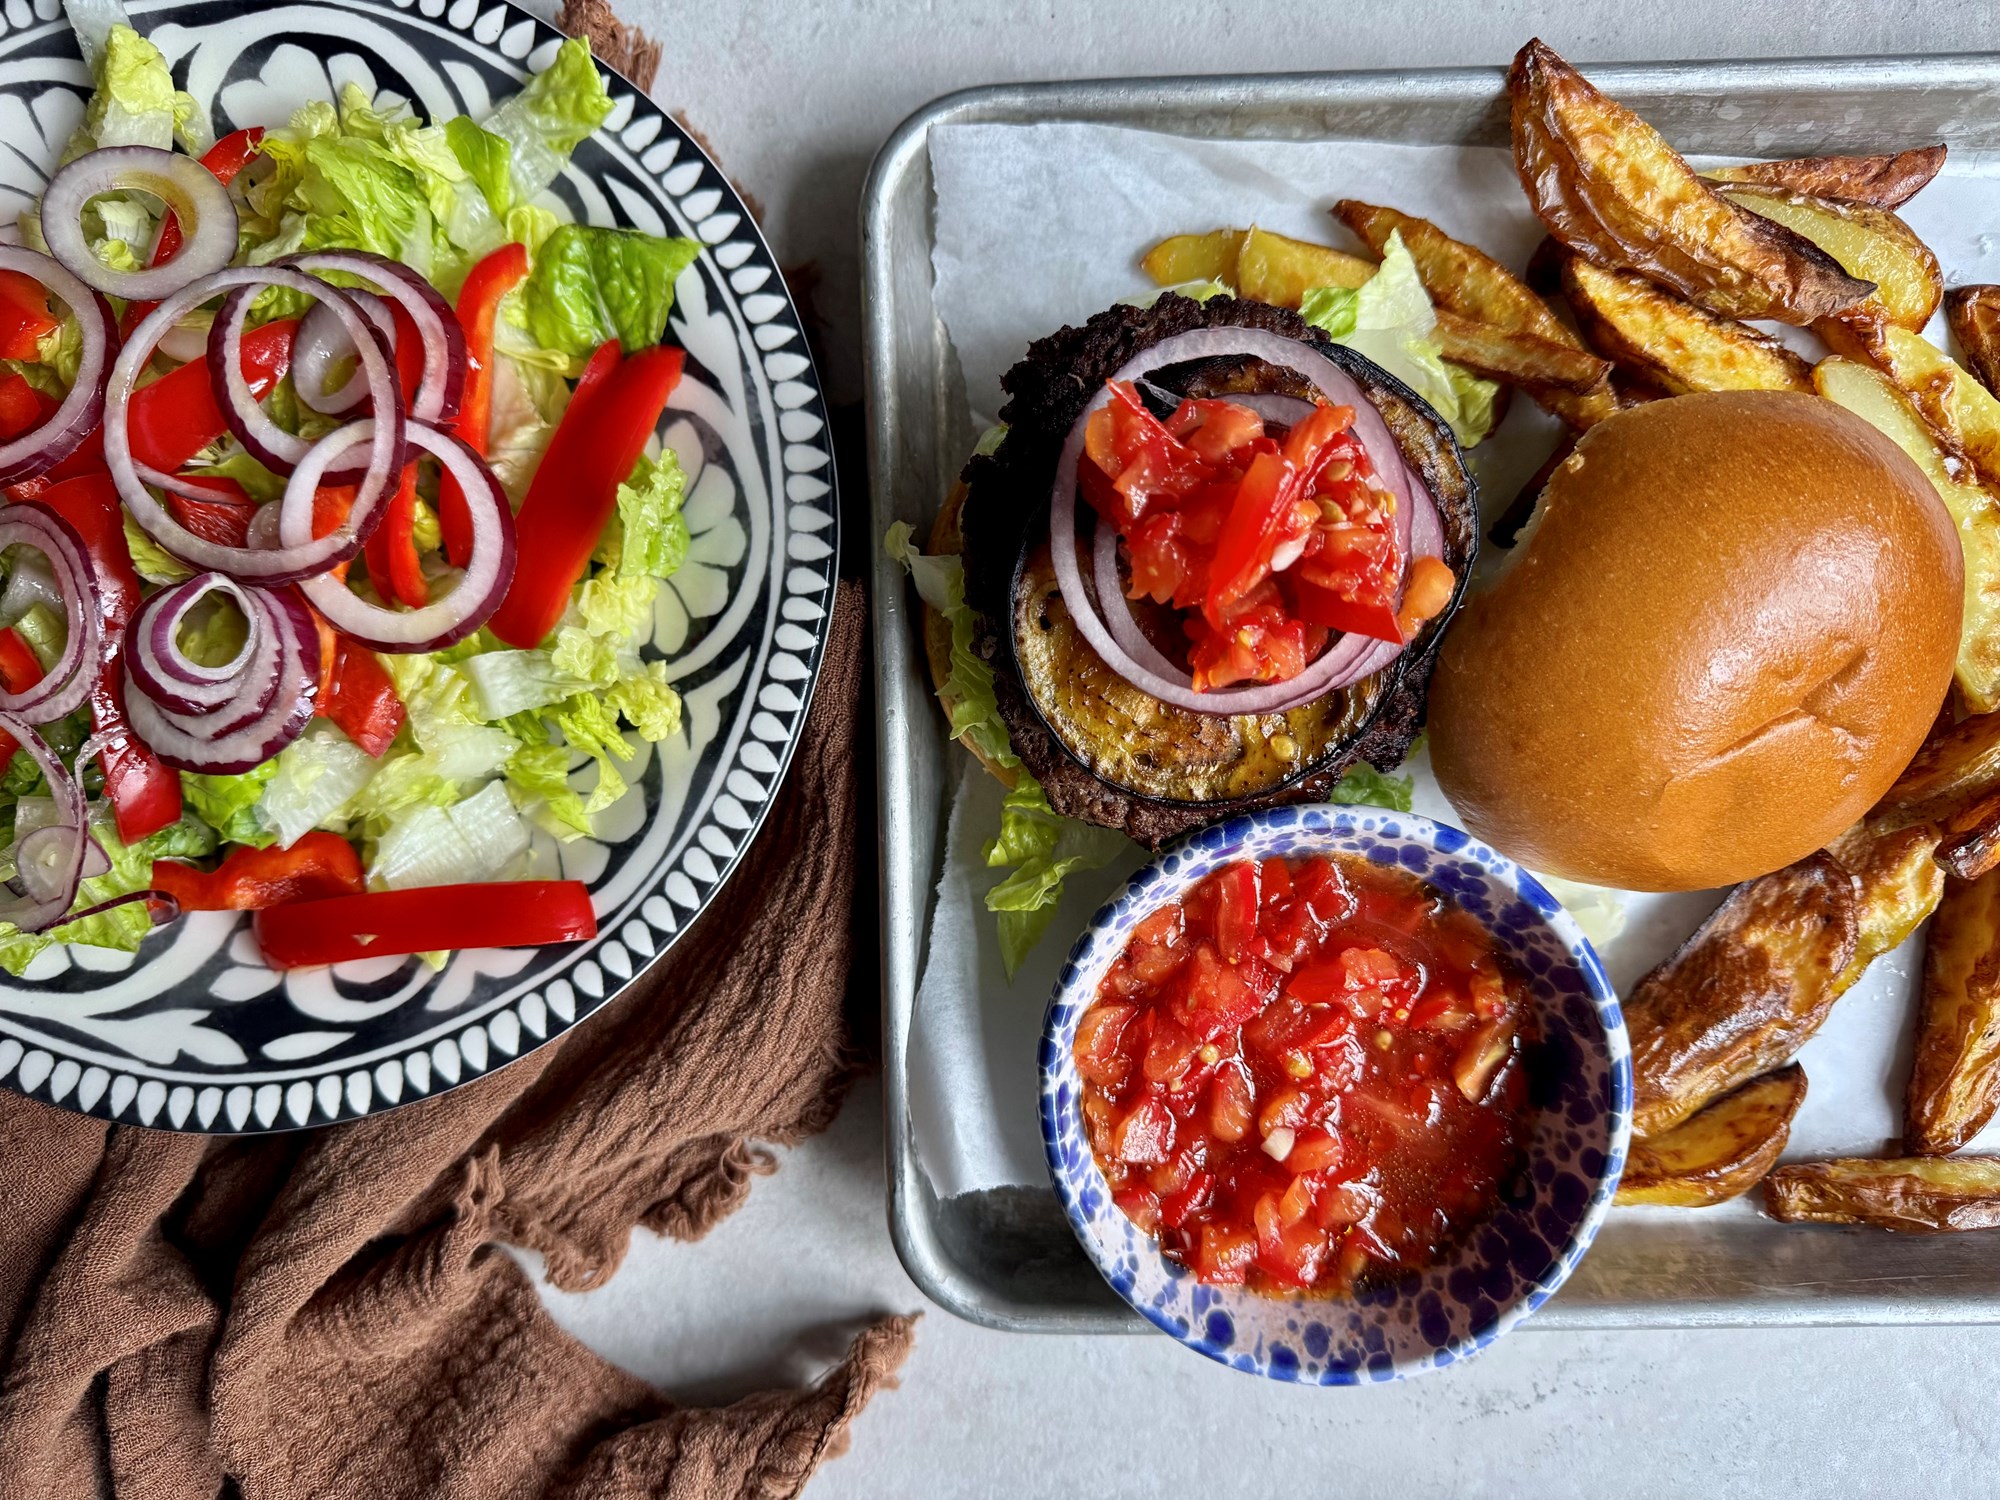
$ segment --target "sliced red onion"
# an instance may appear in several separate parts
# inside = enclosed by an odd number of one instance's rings
[[[192,500],[219,503],[239,504],[243,502],[243,495],[202,483],[198,477],[182,474],[170,474],[135,461],[134,468],[140,479],[148,486]]]
[[[278,688],[281,645],[261,591],[251,591],[222,574],[210,572],[157,592],[140,607],[127,630],[126,667],[136,688],[164,709],[176,714],[218,716],[209,727],[219,733],[241,726],[265,712]],[[190,659],[179,645],[179,633],[189,614],[200,602],[219,593],[235,603],[246,621],[246,638],[235,658],[218,666],[207,666]]]
[[[358,405],[368,396],[367,384],[357,367],[336,391],[326,390],[327,375],[336,365],[357,359],[353,341],[324,303],[316,303],[302,318],[294,345],[290,368],[296,393],[303,406],[325,415],[343,415]],[[393,357],[395,345],[394,322],[383,300],[374,294],[351,288],[346,294],[374,328],[385,351]]]
[[[0,246],[0,269],[27,275],[62,303],[80,327],[81,349],[77,377],[54,413],[40,426],[0,446],[0,484],[11,484],[40,475],[71,455],[98,425],[104,413],[104,382],[116,336],[116,321],[104,299],[50,256],[19,246]]]
[[[107,466],[132,519],[162,548],[191,566],[269,585],[295,581],[320,573],[355,555],[378,521],[401,476],[403,415],[395,394],[395,374],[360,312],[344,294],[311,276],[278,266],[228,268],[167,298],[135,329],[113,365],[105,393],[104,448]],[[373,425],[368,464],[347,520],[323,538],[311,539],[312,487],[289,486],[279,505],[300,511],[301,542],[276,549],[225,546],[188,532],[148,491],[130,450],[129,401],[136,382],[161,334],[192,308],[214,296],[262,286],[279,286],[328,303],[355,342],[365,377],[389,418]],[[240,325],[225,367],[235,378],[218,386],[218,400],[227,412],[237,405],[254,408],[236,356]],[[217,330],[226,329],[228,320],[218,318]],[[218,373],[211,347],[211,375]]]
[[[11,627],[20,621],[30,608],[41,605],[59,614],[66,614],[66,604],[47,559],[36,553],[30,553],[18,559],[8,573],[4,590],[0,590],[0,627]]]
[[[0,920],[23,932],[42,932],[67,920],[84,874],[90,840],[85,799],[73,775],[27,722],[0,708],[0,730],[11,737],[32,757],[47,783],[55,812],[55,821],[23,837],[15,849],[17,874],[8,885],[12,899],[0,899]]]
[[[324,251],[286,257],[278,263],[320,275],[330,273],[350,275],[373,283],[408,315],[422,342],[424,359],[418,387],[408,406],[409,417],[433,425],[448,422],[459,414],[466,366],[464,331],[449,303],[414,269],[366,252]]]
[[[227,266],[235,256],[238,236],[237,212],[225,186],[196,159],[153,147],[132,145],[88,151],[59,169],[42,194],[41,228],[52,253],[71,273],[98,291],[130,300],[157,301]],[[107,193],[137,191],[159,199],[178,221],[183,239],[175,254],[159,265],[130,271],[110,269],[92,250],[82,225],[88,202]]]
[[[1298,675],[1283,682],[1203,692],[1143,639],[1116,578],[1115,542],[1109,566],[1114,586],[1104,592],[1105,560],[1101,542],[1095,560],[1103,601],[1103,615],[1088,594],[1077,559],[1077,474],[1089,418],[1112,399],[1109,380],[1092,398],[1074,424],[1060,455],[1051,497],[1050,538],[1053,565],[1065,604],[1088,642],[1111,669],[1139,689],[1174,706],[1218,715],[1252,715],[1286,711],[1359,679],[1354,666],[1375,654],[1366,638],[1340,637]],[[1248,355],[1303,375],[1324,397],[1355,410],[1354,432],[1394,500],[1400,552],[1410,557],[1411,515],[1407,465],[1385,422],[1357,382],[1330,360],[1303,342],[1260,329],[1216,327],[1192,330],[1149,347],[1111,377],[1111,381],[1134,381],[1162,368],[1208,358]],[[1291,413],[1290,421],[1310,412],[1312,402],[1274,409]],[[1144,653],[1128,649],[1132,639],[1147,646]]]
[[[274,665],[260,673],[255,662],[237,678],[238,695],[204,711],[186,711],[148,693],[134,667],[138,657],[160,646],[161,627],[179,610],[179,600],[164,611],[140,612],[128,633],[125,680],[127,712],[134,732],[167,764],[178,769],[228,775],[250,770],[278,753],[302,732],[314,712],[321,662],[318,631],[310,613],[292,590],[249,587],[237,592],[252,623],[252,640],[267,636],[275,645]],[[195,598],[228,583],[210,574],[179,586],[173,594],[200,587]],[[182,658],[175,684],[210,671]],[[179,654],[169,635],[170,653]],[[152,672],[166,665],[155,659]]]
[[[365,600],[350,589],[344,580],[325,574],[306,581],[301,588],[317,613],[348,637],[384,653],[435,652],[472,634],[498,609],[515,574],[516,546],[513,513],[501,485],[481,457],[457,437],[413,420],[405,428],[411,446],[432,453],[463,494],[472,522],[472,552],[455,586],[445,596],[414,610],[391,609]],[[316,483],[315,470],[367,437],[373,420],[364,418],[325,437],[293,475],[292,485]],[[280,539],[291,545],[297,538],[299,517],[291,510],[289,506],[280,516]]]
[[[46,558],[67,622],[66,640],[58,658],[39,682],[19,693],[0,690],[0,711],[43,724],[67,715],[86,702],[101,658],[103,608],[98,582],[83,539],[68,521],[44,506],[28,501],[0,507],[0,549],[20,544],[38,551]]]

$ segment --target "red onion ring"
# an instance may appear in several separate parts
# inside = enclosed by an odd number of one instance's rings
[[[1171,668],[1167,676],[1120,640],[1140,636],[1121,586],[1110,590],[1101,616],[1087,592],[1077,558],[1076,531],[1077,474],[1089,418],[1112,400],[1110,382],[1136,380],[1162,368],[1205,358],[1249,355],[1304,376],[1325,397],[1355,410],[1353,430],[1395,501],[1399,551],[1409,559],[1412,504],[1408,491],[1408,468],[1384,420],[1355,380],[1330,360],[1303,342],[1261,329],[1218,327],[1193,330],[1151,345],[1112,376],[1080,413],[1061,451],[1051,496],[1050,531],[1053,566],[1065,604],[1086,640],[1114,672],[1151,696],[1191,711],[1222,715],[1252,715],[1286,711],[1359,679],[1351,674],[1357,660],[1375,654],[1339,639],[1296,676],[1284,682],[1203,692],[1149,646],[1152,661]],[[1104,617],[1114,618],[1121,608],[1131,629],[1122,632]]]
[[[379,520],[401,476],[403,414],[396,398],[394,372],[362,315],[339,290],[306,274],[276,266],[227,268],[168,297],[137,326],[114,363],[104,394],[104,450],[107,467],[132,519],[164,550],[194,567],[268,585],[296,581],[320,573],[355,556]],[[187,531],[147,490],[131,453],[128,401],[160,335],[194,307],[216,295],[261,286],[280,286],[326,302],[355,341],[363,372],[388,419],[369,428],[373,436],[368,463],[348,519],[323,538],[311,539],[312,488],[289,485],[279,505],[300,511],[298,533],[307,540],[276,549],[222,546]],[[243,403],[254,407],[237,361],[228,365]],[[228,391],[218,387],[218,402],[226,412],[233,406]],[[211,374],[216,371],[211,345]]]
[[[64,165],[49,182],[41,201],[42,232],[54,256],[74,275],[98,291],[130,300],[157,301],[228,265],[237,250],[238,218],[227,188],[198,160],[154,147],[135,145],[91,150]],[[92,199],[118,191],[139,191],[161,200],[181,225],[182,243],[173,256],[159,265],[131,271],[108,268],[92,249],[83,230],[83,213]]]
[[[277,690],[281,647],[264,602],[228,576],[210,571],[156,593],[142,604],[129,625],[125,657],[127,669],[138,690],[169,712],[191,716],[224,715],[209,727],[219,733],[241,726],[265,711]],[[179,631],[190,610],[212,594],[224,594],[238,606],[247,624],[245,643],[233,660],[213,668],[194,661],[179,646]]]
[[[405,428],[411,446],[432,453],[460,488],[471,516],[472,551],[455,587],[445,596],[414,610],[394,610],[369,602],[351,591],[344,580],[325,574],[305,581],[301,589],[319,615],[349,638],[386,653],[435,652],[472,634],[498,609],[515,574],[516,544],[513,514],[503,489],[482,458],[457,437],[413,420]],[[373,419],[362,419],[324,437],[292,476],[292,486],[316,484],[316,473],[341,452],[367,438]],[[300,518],[288,507],[279,517],[280,539],[290,544],[296,540]]]
[[[265,674],[244,673],[238,695],[209,710],[187,712],[149,694],[134,667],[135,658],[160,644],[161,625],[174,616],[178,601],[163,611],[141,611],[129,629],[125,676],[126,708],[133,730],[169,767],[225,775],[250,770],[274,756],[299,736],[314,713],[321,663],[318,629],[310,613],[292,590],[247,587],[235,596],[245,600],[254,635],[268,636],[276,644],[275,666]],[[195,598],[228,582],[208,574],[178,586],[171,594],[195,590]],[[208,670],[182,658],[188,675]]]
[[[0,246],[0,268],[29,276],[63,304],[80,325],[81,355],[76,379],[58,407],[42,425],[0,446],[0,484],[11,484],[40,475],[71,455],[98,425],[104,413],[104,381],[116,335],[116,321],[105,299],[51,257],[20,246]]]
[[[0,900],[0,922],[10,923],[21,932],[40,933],[69,919],[84,873],[90,840],[85,800],[76,780],[34,729],[11,713],[0,708],[0,730],[13,738],[33,759],[47,781],[57,820],[22,839],[16,850],[17,876],[10,885],[19,887],[12,900]],[[31,841],[43,835],[54,835],[41,841],[42,857],[32,859],[33,875],[21,861]]]
[[[324,415],[343,415],[362,402],[368,394],[366,383],[357,368],[337,390],[330,393],[325,390],[325,375],[336,362],[356,358],[354,344],[323,303],[316,303],[302,318],[294,344],[291,365],[294,389],[302,405]],[[392,317],[381,297],[353,288],[346,294],[373,326],[385,351],[393,357],[395,346],[395,331]]]
[[[103,608],[99,586],[85,542],[69,521],[42,505],[28,500],[0,507],[0,549],[17,544],[33,548],[47,558],[54,581],[63,601],[68,633],[61,653],[39,682],[19,693],[0,690],[0,713],[20,716],[32,722],[45,723],[63,717],[84,704],[95,681],[97,664],[101,661]]]
[[[391,260],[365,252],[325,251],[288,256],[277,263],[322,276],[328,272],[352,276],[374,283],[387,298],[398,303],[414,325],[422,342],[424,359],[418,388],[409,402],[408,413],[415,420],[436,426],[457,417],[461,404],[466,365],[464,332],[452,307],[420,273]]]

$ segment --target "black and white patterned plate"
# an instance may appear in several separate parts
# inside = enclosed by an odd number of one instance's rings
[[[436,973],[415,959],[382,958],[280,976],[263,965],[244,920],[227,914],[192,914],[151,938],[136,957],[80,946],[48,949],[19,981],[0,976],[0,1083],[43,1100],[123,1122],[181,1130],[257,1132],[350,1119],[437,1092],[497,1067],[575,1024],[631,983],[704,910],[757,830],[797,742],[822,653],[835,579],[838,515],[824,403],[795,307],[750,215],[723,175],[679,126],[624,79],[609,77],[614,112],[550,190],[571,219],[695,237],[707,247],[680,280],[667,338],[687,350],[687,370],[661,425],[688,474],[689,561],[661,592],[652,641],[684,699],[684,730],[626,767],[632,790],[598,818],[598,838],[542,847],[541,859],[590,885],[601,928],[593,942],[549,948],[464,951]],[[383,99],[407,99],[432,120],[484,112],[551,61],[560,35],[502,0],[334,0],[257,6],[234,0],[136,0],[133,23],[157,44],[216,132],[279,122],[352,79]],[[33,202],[82,112],[90,84],[58,0],[0,0],[0,224]]]

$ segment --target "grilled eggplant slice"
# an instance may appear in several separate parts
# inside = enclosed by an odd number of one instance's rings
[[[967,596],[984,623],[976,648],[995,665],[996,696],[1014,748],[1059,813],[1120,830],[1150,847],[1228,814],[1264,806],[1321,799],[1350,767],[1364,760],[1384,770],[1401,763],[1421,725],[1428,680],[1439,641],[1469,577],[1478,542],[1477,493],[1448,427],[1419,397],[1367,360],[1329,342],[1287,309],[1220,296],[1203,303],[1168,293],[1147,309],[1122,305],[1036,343],[1005,378],[1007,437],[993,454],[974,458],[963,473],[968,492],[963,514]],[[1174,707],[1122,681],[1093,651],[1064,608],[1049,555],[1049,501],[1061,449],[1075,421],[1106,381],[1147,349],[1184,332],[1211,327],[1255,328],[1298,341],[1347,372],[1380,413],[1412,474],[1428,488],[1442,524],[1444,559],[1460,581],[1452,601],[1385,670],[1288,713],[1227,717]],[[1153,373],[1148,382],[1174,395],[1314,394],[1300,375],[1253,358],[1198,360]]]

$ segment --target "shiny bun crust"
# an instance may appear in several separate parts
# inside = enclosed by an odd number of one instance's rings
[[[1963,554],[1949,515],[1922,473],[1892,442],[1854,414],[1811,394],[1750,392],[1690,395],[1631,408],[1592,428],[1550,481],[1523,553],[1491,591],[1469,603],[1445,644],[1432,686],[1431,747],[1436,776],[1467,828],[1530,867],[1574,880],[1647,891],[1718,887],[1781,867],[1825,845],[1876,802],[1920,746],[1950,686],[1962,612]]]

